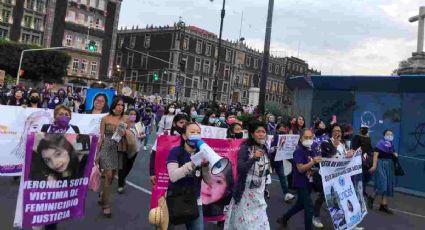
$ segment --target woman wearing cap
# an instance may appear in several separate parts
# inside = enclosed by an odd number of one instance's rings
[[[266,181],[266,172],[270,166],[270,162],[267,156],[268,149],[265,144],[267,135],[266,132],[266,125],[259,121],[250,121],[248,130],[249,132],[249,137],[246,141],[242,143],[238,153],[237,170],[237,183],[234,190],[233,197],[230,203],[224,226],[224,229],[257,229],[266,230],[270,228],[266,210],[267,204],[264,197],[264,193]]]
[[[382,197],[380,206],[379,211],[389,214],[394,214],[388,207],[388,198],[393,196],[395,182],[394,179],[394,166],[393,159],[398,157],[398,155],[395,151],[393,142],[394,136],[392,130],[385,130],[383,134],[384,138],[379,141],[376,146],[374,150],[373,165],[369,171],[373,173],[374,185],[374,194],[368,197],[368,205],[369,209],[373,209],[373,205],[374,199],[376,195],[380,195]]]

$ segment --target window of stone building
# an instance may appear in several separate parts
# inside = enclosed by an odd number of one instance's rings
[[[203,87],[201,88],[205,89],[208,89],[208,79],[204,79],[203,82]]]
[[[0,29],[0,38],[6,38],[8,35],[8,30],[1,28]]]
[[[224,82],[223,85],[223,92],[228,92],[228,83]]]
[[[133,63],[134,53],[130,52],[131,53],[128,53],[127,63],[127,67],[131,68],[133,67]]]
[[[25,8],[30,9],[34,9],[34,5],[35,1],[33,0],[26,0],[25,3]]]
[[[136,43],[136,36],[135,35],[131,35],[130,40],[130,45],[129,43],[130,48],[134,48]]]
[[[2,18],[3,22],[5,22],[9,23],[10,21],[10,19],[11,11],[6,9],[3,9],[2,12]]]
[[[211,73],[210,72],[210,61],[208,60],[204,60],[203,72],[207,74]]]
[[[117,55],[116,58],[116,65],[120,65],[121,67],[122,57],[122,53],[118,51],[116,55]]]
[[[194,77],[193,80],[193,87],[194,89],[198,89],[199,85],[199,78],[198,77]]]
[[[188,50],[189,48],[189,37],[186,36],[183,41],[183,48],[184,50]]]
[[[201,59],[200,58],[196,58],[195,60],[195,64],[194,69],[196,71],[201,71]]]
[[[22,35],[21,39],[22,43],[29,43],[30,41],[30,34],[22,33]]]
[[[251,66],[251,57],[249,56],[247,56],[246,61],[246,66],[249,67]]]
[[[198,40],[196,44],[196,52],[197,54],[201,54],[202,52],[202,41]]]
[[[91,69],[90,74],[93,75],[97,75],[97,62],[93,61],[91,63]]]
[[[24,16],[24,26],[28,28],[31,28],[32,24],[32,17],[28,15]]]
[[[31,43],[33,44],[40,45],[40,37],[38,36],[33,35],[31,41],[32,39]]]
[[[138,74],[138,70],[132,70],[131,75],[131,81],[137,81]]]
[[[36,11],[41,12],[43,12],[45,7],[44,8],[45,2],[44,0],[37,0],[36,5]]]
[[[224,77],[225,79],[229,79],[230,77],[230,66],[226,64],[224,68]]]
[[[208,44],[206,44],[205,55],[207,56],[211,56],[211,44],[206,43]]]
[[[78,71],[79,63],[79,59],[78,58],[74,58],[73,60],[72,69],[73,73],[76,73]]]
[[[144,44],[144,48],[149,48],[150,46],[151,40],[151,36],[148,34],[145,35]]]
[[[271,63],[269,63],[268,68],[269,73],[272,73],[273,69],[273,64]]]
[[[87,71],[87,60],[84,60],[84,58],[81,62],[80,68],[83,73],[86,73]]]
[[[276,64],[275,67],[275,74],[279,74],[279,68],[280,66]]]
[[[68,46],[72,46],[72,35],[68,34],[67,33],[66,38],[65,45]]]
[[[122,48],[124,43],[124,37],[119,37],[118,44],[118,48]]]
[[[42,19],[38,18],[34,18],[34,29],[37,30],[42,30]]]
[[[226,49],[225,61],[230,62],[232,58],[232,51],[228,49]]]
[[[258,69],[258,60],[256,57],[254,60],[254,68],[257,69]]]

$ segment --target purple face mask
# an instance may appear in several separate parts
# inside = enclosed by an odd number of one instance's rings
[[[70,121],[70,117],[66,116],[63,116],[56,118],[55,122],[57,126],[61,127],[63,128],[68,127]]]
[[[136,120],[136,115],[129,115],[129,120],[133,122],[137,121]]]

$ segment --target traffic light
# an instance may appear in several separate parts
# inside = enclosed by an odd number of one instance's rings
[[[166,77],[167,73],[168,73],[167,69],[163,68],[165,69],[163,69],[160,71],[160,75],[162,78]]]
[[[153,81],[158,81],[159,79],[158,73],[156,72],[154,72],[153,75]]]
[[[90,52],[96,52],[97,50],[97,45],[95,41],[91,40],[90,40],[86,47],[86,50]]]

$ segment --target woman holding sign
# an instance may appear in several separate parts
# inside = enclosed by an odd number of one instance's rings
[[[312,148],[314,137],[312,130],[308,129],[306,130],[302,130],[300,134],[300,138],[298,146],[294,153],[294,160],[295,168],[293,171],[293,185],[297,192],[297,200],[295,205],[287,212],[283,216],[277,220],[282,227],[286,228],[289,220],[292,216],[303,210],[304,210],[304,219],[305,229],[309,230],[313,229],[313,225],[312,221],[313,217],[313,205],[311,197],[312,185],[312,167],[321,161],[321,157],[317,155],[313,147]]]
[[[237,172],[237,182],[232,200],[231,200],[225,222],[224,229],[258,229],[265,230],[270,229],[270,227],[266,211],[267,203],[265,202],[264,193],[266,181],[266,172],[270,167],[270,162],[267,156],[268,149],[265,144],[267,136],[266,131],[267,128],[265,124],[259,121],[252,121],[249,125],[249,138],[242,144],[238,153]]]

